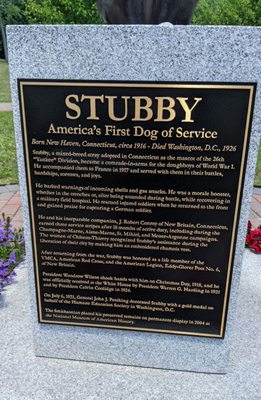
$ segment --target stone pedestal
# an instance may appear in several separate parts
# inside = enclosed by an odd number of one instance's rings
[[[230,344],[244,333],[233,329],[233,321],[236,317],[236,303],[248,216],[259,140],[261,107],[259,82],[261,78],[260,48],[261,44],[261,29],[244,27],[209,27],[123,26],[11,26],[7,28],[9,52],[11,83],[21,189],[22,193],[27,249],[27,255],[32,311],[32,323],[36,355],[40,356],[159,368],[215,373],[224,373],[228,370]],[[216,339],[153,333],[42,324],[38,324],[28,204],[28,195],[26,186],[17,79],[25,79],[72,80],[123,80],[193,82],[258,82],[257,93],[241,211],[231,289],[226,332],[225,339]]]

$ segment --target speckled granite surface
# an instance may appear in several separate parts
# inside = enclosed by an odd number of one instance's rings
[[[237,244],[226,335],[225,340],[199,338],[75,327],[39,325],[37,321],[30,234],[30,225],[28,213],[18,99],[17,92],[17,78],[104,80],[138,80],[232,82],[258,82],[261,77],[260,49],[261,45],[261,28],[200,27],[137,26],[13,26],[8,28],[8,38],[12,93],[20,175],[27,243],[27,252],[31,292],[32,320],[36,355],[123,364],[222,373],[226,372],[228,365],[228,356],[231,345],[239,339],[241,331],[233,333],[233,326],[247,219],[248,217],[259,137],[261,109],[260,87],[258,87],[253,129],[250,148]]]
[[[235,339],[233,343],[231,355],[231,371],[225,375],[202,374],[132,367],[35,357],[33,347],[33,341],[30,317],[27,272],[25,267],[18,272],[18,278],[14,284],[7,289],[3,296],[0,296],[0,329],[1,391],[0,396],[1,400],[133,400],[245,400],[260,400],[261,386],[261,335],[260,331],[261,321],[260,307],[261,301],[261,279],[260,256],[252,254],[246,250],[244,260],[238,306],[235,321]]]

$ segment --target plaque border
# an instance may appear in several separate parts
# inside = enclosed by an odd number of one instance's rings
[[[241,82],[232,83],[226,82],[212,82],[214,83],[202,82],[193,83],[187,82],[181,83],[159,82],[151,81],[150,83],[141,81],[112,81],[108,80],[104,81],[99,80],[95,81],[67,80],[29,79],[17,78],[19,98],[24,155],[27,185],[29,189],[29,211],[34,264],[34,273],[39,323],[89,327],[96,328],[135,331],[192,336],[223,339],[225,335],[226,322],[228,310],[234,259],[236,246],[236,237],[238,230],[240,212],[247,159],[247,152],[249,145],[255,100],[257,83],[253,82],[249,82],[245,83]],[[222,314],[219,334],[215,334],[183,331],[175,331],[159,329],[139,328],[133,328],[129,327],[75,322],[57,321],[47,320],[42,318],[41,298],[39,276],[39,269],[37,253],[37,245],[35,227],[35,223],[31,182],[31,177],[30,160],[28,148],[28,140],[23,86],[65,86],[102,87],[127,87],[160,88],[201,89],[219,89],[248,90],[249,94],[247,112],[244,135],[236,200],[230,245],[227,268],[227,272]]]

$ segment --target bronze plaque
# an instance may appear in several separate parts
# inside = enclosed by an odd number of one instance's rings
[[[23,80],[19,84],[22,123],[35,267],[36,291],[40,322],[45,323],[121,329],[224,338],[232,269],[255,91],[255,83],[231,83],[99,82]]]

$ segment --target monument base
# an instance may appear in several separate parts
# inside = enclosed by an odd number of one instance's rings
[[[183,370],[197,372],[213,373],[222,374],[227,373],[229,366],[229,346],[221,340],[206,339],[159,334],[119,331],[108,329],[85,328],[45,325],[39,325],[34,327],[34,332],[35,352],[36,356],[86,361],[100,363],[106,363],[141,367],[158,368],[173,370]]]

